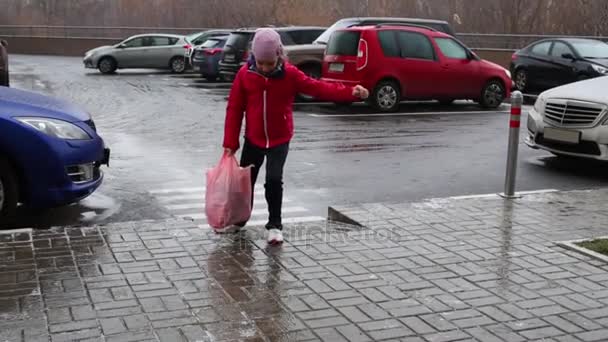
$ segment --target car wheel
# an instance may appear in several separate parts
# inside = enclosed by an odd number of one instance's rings
[[[301,67],[300,70],[306,74],[308,76],[314,79],[320,79],[321,77],[321,66],[319,65],[310,64]],[[304,94],[298,94],[298,99],[302,101],[307,101],[309,102],[314,100],[314,97]]]
[[[9,163],[3,159],[0,158],[0,222],[3,222],[14,215],[18,201],[18,184],[15,172]]]
[[[392,112],[397,110],[401,101],[401,92],[400,88],[396,82],[392,81],[382,81],[375,87],[373,92],[371,101],[376,109],[382,112]]]
[[[504,86],[501,81],[495,80],[491,80],[486,84],[482,90],[480,103],[482,107],[487,108],[493,109],[499,107],[503,102],[505,98],[506,91]]]
[[[98,66],[99,71],[104,74],[110,74],[114,73],[117,69],[117,64],[115,60],[113,58],[109,57],[104,57],[99,61]]]
[[[183,73],[186,69],[186,61],[184,57],[175,57],[171,59],[170,64],[171,71],[174,73]]]
[[[528,75],[526,70],[524,69],[519,69],[515,74],[515,85],[516,89],[522,92],[522,93],[525,92],[528,86]]]

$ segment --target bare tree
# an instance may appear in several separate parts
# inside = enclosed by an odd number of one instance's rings
[[[608,35],[608,0],[255,0],[60,0],[1,0],[0,22],[6,25],[58,25],[81,26],[139,26],[162,27],[229,27],[296,24],[303,25],[329,25],[341,18],[353,16],[393,16],[431,18],[448,20],[458,32],[497,33],[522,33],[596,35]],[[31,32],[41,34],[45,32]]]
[[[579,6],[585,9],[590,10],[591,13],[587,13],[586,17],[590,19],[590,20],[584,22],[585,31],[589,32],[589,34],[596,35],[608,35],[608,1],[600,0],[579,0]]]

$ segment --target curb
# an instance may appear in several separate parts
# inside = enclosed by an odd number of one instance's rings
[[[336,222],[359,227],[364,227],[364,225],[352,218],[343,213],[331,206],[329,207],[328,208],[328,217],[327,215],[328,220]]]
[[[601,237],[596,237],[583,239],[573,240],[568,241],[556,242],[556,246],[557,245],[566,249],[574,251],[595,259],[608,263],[608,256],[595,252],[586,248],[580,247],[575,244],[577,243],[591,241],[598,239],[608,239],[608,236],[599,236]]]
[[[560,190],[554,189],[539,189],[541,190],[521,191],[515,193],[513,197],[505,197],[499,193],[477,194],[473,195],[453,196],[437,198],[428,198],[420,201],[402,202],[405,203],[409,203],[413,204],[420,203],[431,203],[439,201],[448,200],[482,199],[492,199],[490,200],[502,199],[506,201],[515,201],[520,199],[527,195],[537,195],[561,192]],[[338,206],[328,206],[328,220],[360,227],[365,227],[365,224],[357,220],[352,214],[353,209],[347,206],[343,209]],[[384,203],[374,203],[377,204],[386,204]],[[361,204],[356,206],[360,208]]]

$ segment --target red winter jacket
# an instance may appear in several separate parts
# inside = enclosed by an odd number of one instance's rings
[[[243,66],[236,75],[228,100],[223,147],[238,150],[239,146],[239,136],[244,113],[246,118],[245,136],[251,143],[261,148],[270,148],[290,141],[294,134],[292,107],[296,95],[302,93],[323,100],[335,102],[354,102],[359,99],[352,95],[353,87],[349,87],[338,84],[323,82],[310,78],[296,67],[288,63],[284,63],[278,76],[266,77],[256,71],[250,62]]]

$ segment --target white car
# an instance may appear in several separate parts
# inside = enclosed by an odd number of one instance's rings
[[[533,109],[529,111],[527,123],[528,135],[525,142],[531,148],[545,150],[559,156],[572,156],[603,160],[608,160],[608,91],[608,75],[562,86],[545,91],[539,95]]]
[[[154,69],[168,69],[175,73],[183,73],[187,67],[187,53],[193,47],[185,36],[166,34],[144,34],[130,37],[122,42],[115,45],[107,46],[103,46],[86,52],[83,62],[86,68],[99,69],[99,71],[105,74],[109,74],[113,73],[118,69],[149,68]]]

